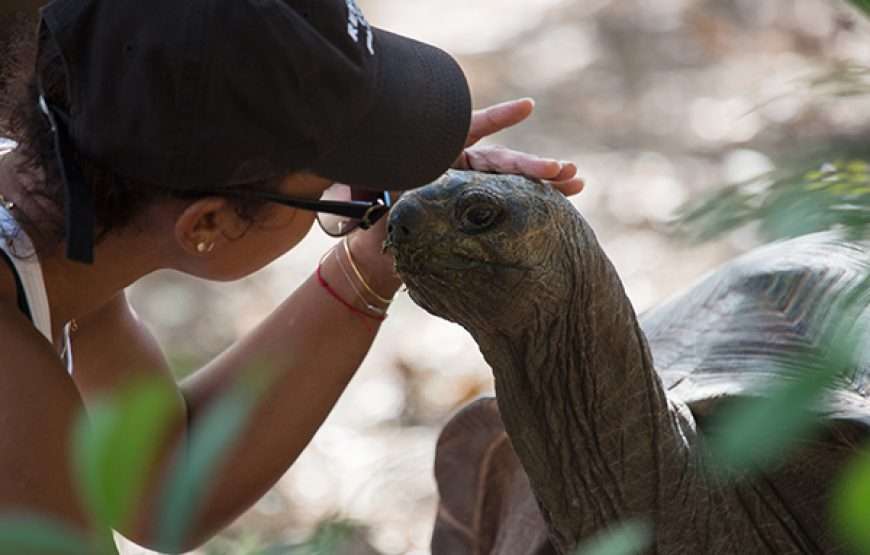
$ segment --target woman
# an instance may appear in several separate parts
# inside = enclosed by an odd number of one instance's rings
[[[266,365],[271,372],[271,383],[219,473],[184,548],[197,547],[248,508],[276,482],[311,439],[366,354],[399,284],[390,258],[382,252],[388,196],[379,201],[352,201],[348,192],[399,190],[423,185],[450,167],[521,173],[550,181],[568,195],[583,188],[573,165],[490,147],[463,150],[486,136],[525,119],[533,109],[530,100],[514,101],[472,114],[466,80],[453,60],[441,51],[370,26],[353,0],[320,0],[179,2],[175,0],[56,0],[42,10],[33,57],[24,46],[16,57],[22,63],[8,90],[16,91],[0,130],[18,143],[12,152],[0,158],[0,222],[6,239],[0,283],[0,344],[4,353],[0,394],[0,512],[15,508],[50,516],[94,533],[69,473],[69,432],[78,413],[98,396],[142,376],[164,381],[175,393],[174,433],[155,467],[137,517],[121,532],[143,546],[154,546],[153,527],[160,469],[213,400]],[[127,304],[124,288],[155,270],[169,268],[207,279],[234,280],[254,272],[297,245],[319,215],[326,230],[346,239],[325,255],[310,278],[249,335],[180,384],[176,384],[158,345]],[[326,192],[339,200],[332,204],[319,201]]]

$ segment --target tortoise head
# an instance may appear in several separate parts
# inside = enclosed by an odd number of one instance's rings
[[[450,171],[436,182],[405,194],[394,207],[390,215],[387,247],[395,255],[397,271],[404,281],[413,300],[433,314],[461,324],[473,333],[492,331],[503,333],[518,326],[527,328],[534,321],[541,323],[542,310],[558,311],[562,300],[568,299],[576,276],[577,260],[588,229],[573,206],[551,186],[518,176]]]

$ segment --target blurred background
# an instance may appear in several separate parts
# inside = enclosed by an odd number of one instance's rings
[[[477,107],[528,95],[538,102],[533,119],[496,137],[497,142],[513,148],[576,162],[588,186],[574,201],[591,224],[617,268],[638,311],[660,302],[721,262],[752,247],[759,239],[752,228],[741,229],[700,247],[674,237],[668,224],[678,206],[724,185],[750,178],[809,148],[866,133],[870,120],[870,99],[821,90],[817,79],[850,63],[870,66],[869,25],[844,2],[826,0],[443,0],[357,0],[372,24],[435,44],[455,54],[468,74]],[[438,431],[455,410],[477,396],[492,393],[491,373],[464,330],[429,316],[400,294],[368,359],[311,445],[275,488],[229,530],[197,553],[253,553],[259,545],[305,539],[326,522],[340,522],[330,529],[352,533],[344,553],[427,554],[437,500],[431,469]],[[259,274],[235,284],[208,284],[168,272],[152,275],[130,291],[133,304],[155,332],[181,375],[197,367],[256,325],[309,274],[332,241],[316,229],[301,246]]]

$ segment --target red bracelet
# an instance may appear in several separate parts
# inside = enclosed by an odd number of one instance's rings
[[[317,277],[320,284],[328,293],[351,311],[357,314],[379,321],[384,321],[386,317],[371,314],[356,307],[341,297],[328,283],[322,276],[321,265],[318,264],[316,272]]]

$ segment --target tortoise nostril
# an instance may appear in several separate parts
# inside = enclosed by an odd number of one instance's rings
[[[403,225],[399,225],[389,224],[387,229],[387,233],[391,236],[401,236],[402,238],[406,238],[411,235],[411,230],[407,226]]]
[[[391,209],[388,225],[388,231],[392,240],[408,240],[413,238],[416,233],[423,224],[424,214],[416,202],[410,199],[403,199]]]

